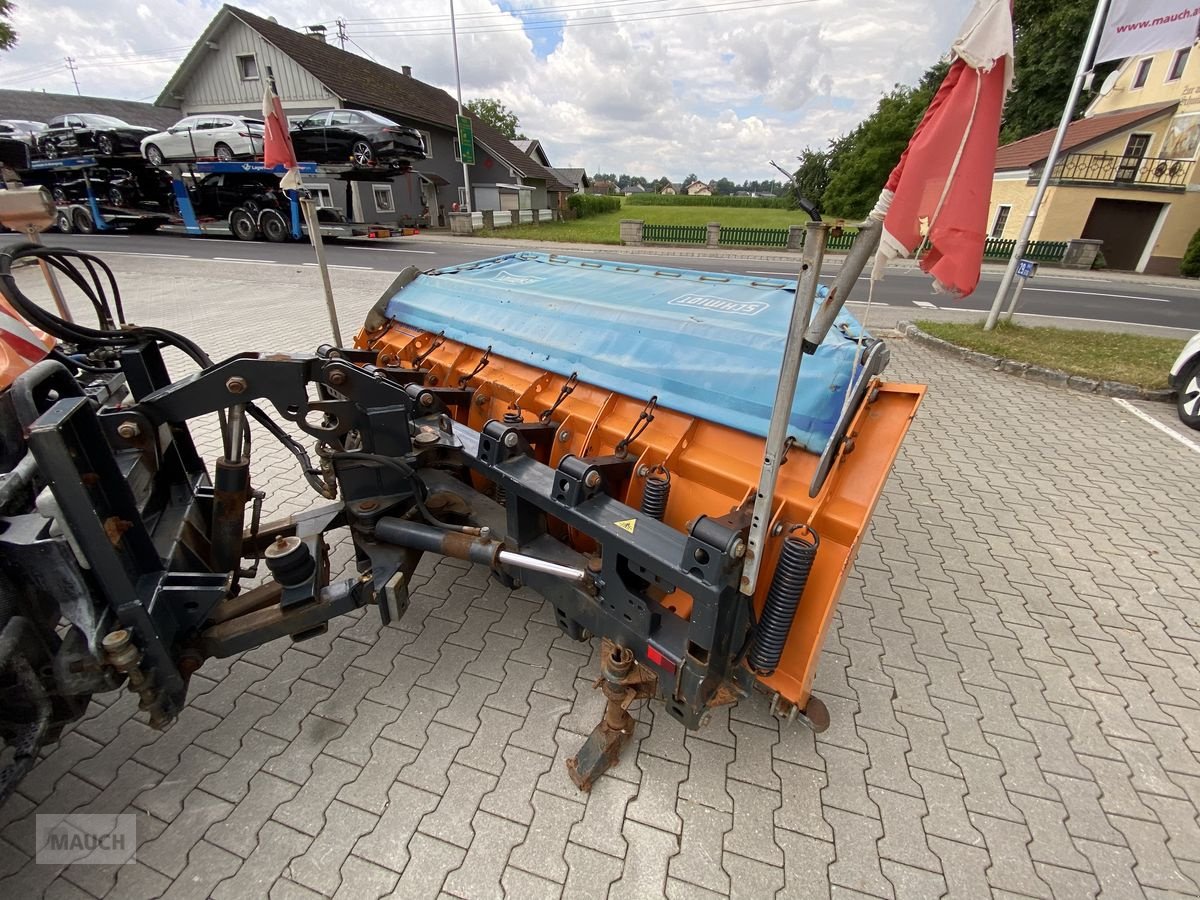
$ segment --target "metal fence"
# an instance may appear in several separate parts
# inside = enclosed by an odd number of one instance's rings
[[[703,225],[695,225],[645,224],[643,228],[643,242],[694,244],[707,244],[707,227]]]
[[[719,245],[758,246],[786,248],[788,241],[788,228],[742,227],[721,226],[719,237]]]
[[[1061,262],[1065,255],[1068,244],[1064,241],[1030,241],[1027,246],[1024,257],[1040,262],[1054,263]],[[1011,255],[1016,243],[1014,239],[1004,239],[988,238],[985,243],[984,258],[989,259],[1007,259]]]

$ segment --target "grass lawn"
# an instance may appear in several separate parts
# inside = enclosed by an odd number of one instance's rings
[[[728,226],[785,228],[793,224],[803,224],[809,220],[803,211],[766,208],[708,207],[700,206],[626,206],[619,211],[563,222],[516,226],[480,232],[483,236],[546,241],[579,242],[605,244],[619,244],[619,223],[621,219],[639,219],[651,224],[703,225],[713,221]]]
[[[1094,379],[1120,382],[1148,389],[1166,388],[1170,368],[1185,342],[1181,340],[1134,334],[1038,327],[1001,323],[991,332],[983,332],[982,323],[952,323],[923,320],[916,323],[926,333],[975,351],[1038,365]]]

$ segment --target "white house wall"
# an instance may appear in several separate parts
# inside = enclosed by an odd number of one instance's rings
[[[180,101],[184,116],[204,112],[261,111],[267,67],[271,67],[286,111],[290,114],[342,105],[322,83],[251,29],[234,18],[216,39],[218,50],[204,50],[205,55],[186,80],[183,89],[185,95]],[[242,81],[237,56],[254,54],[258,65],[259,79]]]

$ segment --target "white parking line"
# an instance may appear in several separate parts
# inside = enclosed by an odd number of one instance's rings
[[[344,249],[377,252],[394,252],[429,255],[435,255],[437,251],[433,251],[406,249],[389,247],[370,247],[348,246]]]
[[[932,309],[940,309],[937,305],[927,301],[913,300],[912,303],[914,305],[921,308]]]
[[[1119,398],[1114,398],[1114,402],[1132,413],[1152,426],[1195,452],[1200,453],[1200,444],[1181,434],[1135,406],[1127,400]]]
[[[1169,303],[1169,299],[1147,297],[1143,296],[1096,292],[1090,291],[1069,290],[1046,288],[1026,288],[1026,290],[1033,292],[1040,292],[1064,294],[1076,294],[1088,296],[1128,299],[1156,302]]]
[[[1065,315],[1037,314],[1018,312],[1017,316],[1025,318],[1068,319],[1073,321],[1090,322],[1105,324],[1132,325],[1145,328],[1158,328],[1170,330],[1177,332],[1185,332],[1194,333],[1193,329],[1180,326],[1163,325],[1147,323],[1138,323],[1125,320],[1112,320],[1073,316]],[[985,310],[964,308],[964,311],[978,313],[985,312]]]
[[[286,264],[271,260],[239,258],[212,257],[210,261],[216,261],[251,264],[264,265],[284,265]]]
[[[151,258],[176,259],[194,259],[195,257],[179,254],[162,254],[145,252],[123,251],[95,251],[101,252],[107,255],[118,255]]]
[[[373,271],[375,267],[365,266],[357,266],[334,264],[328,264],[328,268],[335,269],[365,270],[369,271]],[[302,263],[306,267],[316,267],[320,264],[314,262]]]

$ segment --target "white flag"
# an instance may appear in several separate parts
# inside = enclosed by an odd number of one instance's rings
[[[1200,7],[1197,0],[1112,0],[1095,59],[1096,63],[1191,46],[1197,35],[1197,26],[1200,22]]]

